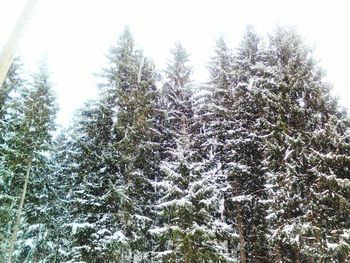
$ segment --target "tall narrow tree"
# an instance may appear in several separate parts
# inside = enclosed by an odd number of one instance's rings
[[[13,196],[10,190],[11,179],[13,175],[7,164],[8,156],[8,152],[7,150],[9,146],[7,142],[10,132],[13,128],[10,128],[11,120],[8,115],[11,110],[11,105],[13,104],[14,96],[22,86],[24,83],[19,59],[17,57],[14,61],[8,73],[0,90],[0,193],[0,247],[0,260],[5,262],[6,254],[6,248],[8,236],[10,236],[11,229],[10,225],[15,213],[13,206],[18,201],[17,196]]]
[[[12,175],[9,188],[10,193],[14,196],[20,196],[20,202],[17,208],[17,217],[13,222],[13,233],[9,243],[9,253],[7,261],[10,262],[14,252],[20,258],[24,248],[20,246],[14,250],[18,230],[28,224],[33,224],[42,220],[44,221],[45,213],[41,214],[39,213],[42,209],[40,202],[45,202],[46,188],[47,157],[52,143],[52,133],[55,128],[55,119],[56,110],[55,99],[51,89],[51,85],[48,79],[48,74],[44,64],[34,76],[32,84],[27,84],[19,91],[19,95],[14,101],[8,114],[10,130],[6,139],[7,146],[5,164],[11,172]],[[23,207],[26,202],[28,210]]]
[[[264,201],[266,198],[264,194],[265,176],[265,172],[263,164],[264,158],[264,148],[265,136],[268,135],[266,116],[269,114],[266,107],[269,97],[267,88],[269,84],[268,79],[270,74],[265,62],[265,55],[261,45],[260,38],[251,27],[248,27],[243,35],[243,39],[234,57],[233,111],[232,111],[234,126],[230,140],[231,150],[233,153],[233,164],[230,168],[228,177],[234,196],[231,200],[236,216],[236,225],[240,235],[240,257],[242,262],[269,262],[265,238],[266,234],[265,211]]]
[[[155,122],[155,110],[157,96],[155,86],[155,73],[153,63],[143,56],[141,52],[135,49],[133,39],[127,27],[115,47],[112,47],[108,55],[109,65],[103,71],[104,82],[101,86],[101,95],[98,101],[92,102],[81,113],[76,131],[78,151],[76,157],[80,164],[75,169],[75,190],[72,194],[72,208],[78,217],[72,224],[74,236],[74,247],[73,256],[74,260],[86,260],[90,262],[111,261],[136,262],[148,262],[151,255],[150,243],[146,242],[149,238],[148,229],[152,223],[151,212],[151,200],[154,192],[152,183],[157,173],[157,145],[154,140],[156,133],[154,128]]]
[[[275,121],[269,141],[266,156],[268,163],[268,192],[273,204],[268,216],[270,220],[272,233],[269,239],[274,246],[273,254],[276,259],[287,260],[292,259],[298,262],[313,261],[346,262],[348,255],[349,241],[346,237],[348,232],[349,222],[346,218],[349,214],[349,194],[348,173],[346,167],[349,160],[349,139],[347,133],[349,126],[348,120],[338,107],[329,93],[329,89],[323,80],[323,73],[316,64],[310,50],[292,29],[279,28],[272,37],[269,49],[270,64],[273,68],[274,73],[273,80],[276,85],[271,90],[274,95],[274,100],[271,106],[271,115]]]

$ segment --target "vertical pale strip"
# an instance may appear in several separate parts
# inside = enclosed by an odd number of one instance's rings
[[[30,158],[29,161],[27,168],[25,180],[23,187],[21,198],[19,206],[17,213],[17,218],[14,227],[12,236],[10,242],[9,246],[9,250],[8,254],[7,263],[11,263],[15,245],[16,240],[19,229],[21,217],[22,212],[25,200],[26,193],[29,180],[30,173],[32,165],[32,158]]]
[[[38,0],[28,0],[26,5],[19,17],[6,44],[5,45],[0,55],[0,89],[6,76],[13,59],[16,48],[25,29],[27,23]]]

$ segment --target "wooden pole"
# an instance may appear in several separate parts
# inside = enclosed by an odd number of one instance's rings
[[[26,24],[29,19],[36,4],[37,0],[28,0],[26,5],[19,17],[6,44],[5,45],[0,55],[0,88],[1,88],[8,71],[12,63],[14,55],[16,48],[25,29]]]
[[[17,217],[10,242],[9,246],[9,250],[8,254],[7,263],[11,263],[12,261],[12,257],[14,249],[16,239],[19,228],[21,216],[23,208],[29,180],[30,173],[32,165],[32,160],[30,159],[28,164],[26,174],[25,181],[23,187],[22,194],[19,207],[17,213]]]

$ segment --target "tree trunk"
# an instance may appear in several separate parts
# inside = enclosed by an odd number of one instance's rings
[[[14,227],[12,236],[10,242],[9,246],[9,250],[8,254],[7,263],[11,263],[16,239],[17,238],[17,234],[19,230],[20,221],[23,208],[29,180],[30,172],[32,164],[32,159],[30,158],[27,168],[25,180],[23,187],[22,194],[19,207],[18,209],[16,222]]]
[[[186,250],[184,259],[184,263],[192,263],[190,262],[192,250],[191,248],[191,244],[190,241]]]
[[[239,234],[240,250],[240,261],[241,263],[245,263],[247,262],[245,250],[245,246],[244,229],[242,213],[242,210],[239,202],[237,202],[236,207],[236,221]],[[233,182],[233,187],[236,195],[240,194],[239,193],[239,188],[237,183],[235,182]]]
[[[240,257],[241,263],[246,263],[245,245],[244,233],[244,229],[242,215],[241,207],[239,203],[238,202],[236,206],[237,214],[237,218],[236,216],[238,230],[239,232],[240,250]]]
[[[276,246],[276,257],[277,261],[275,262],[281,263],[282,262],[281,249],[279,244],[277,245]]]
[[[185,256],[184,263],[190,263],[189,258],[187,253]]]
[[[300,263],[300,253],[299,248],[296,252],[296,263]]]

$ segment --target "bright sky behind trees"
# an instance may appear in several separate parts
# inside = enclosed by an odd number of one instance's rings
[[[264,36],[273,30],[278,25],[286,25],[295,26],[300,34],[305,37],[307,43],[315,47],[316,56],[320,61],[322,68],[327,71],[327,78],[334,86],[334,95],[339,96],[342,105],[350,108],[350,90],[347,78],[350,67],[350,38],[347,27],[350,23],[349,9],[350,3],[345,0],[323,1],[282,1],[274,0],[260,1],[256,0],[242,1],[217,0],[213,1],[179,0],[175,1],[155,0],[146,1],[136,0],[127,1],[105,0],[40,0],[19,47],[19,53],[23,58],[25,65],[31,68],[45,56],[48,62],[60,106],[59,122],[66,125],[71,119],[73,111],[86,99],[94,96],[97,79],[93,73],[98,73],[103,65],[108,48],[113,44],[126,24],[129,25],[138,46],[143,49],[146,55],[153,59],[160,70],[170,56],[169,51],[177,40],[181,41],[190,54],[190,61],[193,66],[195,79],[199,81],[206,81],[206,65],[212,53],[215,40],[219,35],[224,35],[232,47],[236,47],[247,24],[253,25],[258,32]],[[0,0],[0,46],[3,46],[18,16],[27,0]]]

